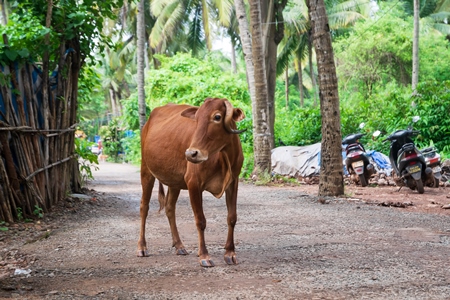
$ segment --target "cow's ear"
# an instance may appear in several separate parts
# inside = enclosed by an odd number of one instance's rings
[[[245,117],[245,115],[243,111],[239,108],[234,108],[233,113],[233,120],[236,122],[238,122],[244,119]]]
[[[195,115],[198,109],[198,107],[191,107],[189,108],[188,108],[181,113],[181,116],[193,119],[195,119]]]

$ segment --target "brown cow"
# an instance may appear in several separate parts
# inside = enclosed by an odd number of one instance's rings
[[[215,266],[208,253],[205,243],[204,231],[206,227],[206,220],[203,212],[202,191],[208,191],[219,199],[225,191],[228,214],[227,218],[228,230],[224,258],[227,264],[237,264],[234,241],[234,228],[237,219],[236,206],[239,177],[243,162],[243,155],[240,140],[238,134],[243,130],[236,130],[236,123],[246,117],[241,109],[233,107],[227,99],[209,98],[199,107],[169,104],[154,109],[142,130],[141,143],[142,162],[141,167],[141,182],[143,191],[140,207],[141,224],[138,245],[138,256],[149,256],[145,238],[145,228],[152,189],[156,178],[160,183],[160,208],[164,207],[170,225],[174,247],[178,255],[184,255],[188,254],[179,236],[175,215],[175,207],[181,189],[188,190],[198,232],[199,246],[198,255],[201,266],[210,267]],[[161,183],[169,187],[165,198]]]

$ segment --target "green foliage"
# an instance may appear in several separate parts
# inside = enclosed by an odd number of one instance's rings
[[[301,108],[297,107],[293,109],[289,110],[283,107],[278,109],[276,113],[275,130],[276,143],[278,147],[282,143],[286,145],[291,145],[300,146],[313,144],[319,142],[321,139],[321,122],[320,107],[309,107]]]
[[[123,157],[123,147],[121,141],[124,136],[124,132],[120,125],[120,118],[115,118],[111,120],[107,126],[103,126],[100,130],[100,134],[103,138],[103,154],[106,154],[111,159],[115,162],[122,161]]]
[[[79,138],[75,138],[75,152],[78,157],[80,172],[82,178],[82,182],[85,183],[88,179],[93,179],[92,168],[96,170],[98,169],[98,156],[92,153],[89,147],[93,145],[93,143],[89,142],[84,139]]]
[[[421,119],[413,127],[421,132],[421,133],[416,139],[417,144],[422,147],[430,146],[430,144],[434,144],[441,153],[446,157],[450,157],[450,121],[449,117],[450,111],[450,81],[441,82],[437,81],[420,83],[417,88],[417,94],[411,98],[414,103],[413,109],[409,116],[418,115]]]
[[[35,210],[34,208],[33,214],[39,218],[43,218],[44,213],[42,208],[37,205],[35,205]]]
[[[23,219],[23,212],[21,207],[17,207],[17,217],[19,221],[22,221]]]
[[[7,226],[6,227],[7,223],[4,221],[0,221],[0,231],[7,231],[9,230]]]
[[[121,142],[124,149],[125,158],[126,162],[129,162],[136,165],[140,165],[141,161],[141,146],[140,133],[139,129],[135,130],[133,135],[122,138]]]
[[[420,59],[419,82],[430,81],[443,81],[450,80],[450,73],[448,63],[443,63],[450,61],[449,41],[447,40],[445,35],[438,34],[434,31],[431,31],[427,34],[422,34],[420,37],[419,47]]]
[[[80,48],[80,54],[84,63],[86,58],[94,58],[94,49],[102,53],[107,45],[112,45],[110,38],[102,33],[106,18],[113,20],[117,18],[116,10],[122,6],[124,0],[106,0],[102,1],[88,0],[81,1],[73,0],[55,1],[53,7],[50,28],[45,27],[45,23],[48,1],[44,0],[23,0],[11,3],[13,10],[9,17],[7,25],[0,28],[1,33],[8,39],[7,44],[0,43],[0,64],[8,64],[12,62],[41,61],[44,53],[48,50],[50,61],[50,69],[54,68],[58,61],[60,44],[69,41],[76,41]],[[48,33],[49,39],[48,46],[44,39]]]
[[[17,61],[22,62],[30,60],[38,60],[40,55],[46,50],[51,50],[44,47],[44,36],[51,31],[41,24],[41,20],[36,17],[26,12],[20,16],[16,14],[12,14],[6,26],[0,27],[1,34],[6,36],[8,40],[7,44],[0,43],[0,65],[8,65]]]
[[[357,22],[349,36],[338,40],[333,45],[337,62],[337,71],[339,76],[339,80],[347,87],[357,89],[366,96],[371,94],[376,85],[381,84],[386,84],[393,80],[400,84],[405,85],[411,82],[410,78],[412,62],[412,37],[413,25],[412,20],[401,19],[402,13],[397,9],[394,8],[390,11],[380,10],[379,14],[384,16]]]
[[[188,54],[179,53],[173,57],[156,56],[161,62],[161,67],[156,70],[151,70],[147,75],[146,90],[147,100],[151,108],[169,103],[188,103],[194,105],[200,105],[207,97],[225,98],[229,99],[232,103],[241,103],[247,106],[251,104],[245,77],[224,73],[210,57],[206,57],[203,61],[192,57]]]
[[[338,77],[342,88],[353,93],[361,93],[364,98],[371,95],[377,87],[387,85],[394,81],[399,85],[407,86],[411,84],[412,61],[412,46],[413,22],[411,17],[407,17],[400,11],[398,7],[388,11],[384,9],[385,5],[381,4],[380,17],[372,18],[365,21],[360,21],[356,23],[351,34],[338,40],[333,43],[337,64]],[[450,73],[447,65],[442,61],[450,61],[450,51],[448,51],[449,44],[444,35],[426,28],[421,31],[420,40],[420,68],[419,81],[438,80],[450,80]]]
[[[133,93],[128,99],[121,100],[123,111],[122,121],[125,127],[130,130],[139,130],[140,125],[139,122],[138,96],[137,93]],[[147,117],[147,119],[150,113],[150,108],[147,103],[146,107],[146,111]]]

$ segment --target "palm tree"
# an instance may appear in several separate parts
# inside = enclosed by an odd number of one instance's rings
[[[144,73],[145,65],[145,9],[144,0],[140,0],[138,4],[137,27],[137,74],[138,80],[137,84],[138,88],[138,98],[139,120],[140,130],[144,127],[146,120],[146,113],[145,90],[144,91],[145,77]]]
[[[130,80],[131,72],[135,71],[135,64],[132,55],[128,55],[130,52],[135,53],[135,48],[132,43],[126,41],[119,52],[115,52],[110,49],[107,49],[104,56],[99,59],[101,66],[98,71],[102,76],[102,87],[105,93],[105,99],[109,100],[112,114],[116,116],[120,115],[122,110],[120,100],[129,96],[130,93],[128,83]],[[119,42],[119,50],[121,44]]]
[[[157,19],[150,36],[151,47],[159,49],[161,53],[166,51],[170,41],[177,37],[186,36],[186,40],[188,44],[189,50],[192,50],[193,55],[198,55],[205,47],[209,51],[212,46],[212,38],[210,32],[211,25],[210,22],[210,16],[217,16],[219,23],[225,27],[229,26],[233,0],[214,1],[202,0],[156,0],[151,2],[151,10]]]
[[[449,22],[450,18],[450,0],[443,0],[439,1],[433,0],[424,1],[414,0],[406,0],[403,4],[406,13],[413,16],[414,20],[413,43],[413,52],[412,59],[413,63],[412,74],[412,87],[413,93],[415,93],[419,78],[419,32],[420,23],[423,23],[426,31],[434,30],[443,34],[450,40],[450,26]]]
[[[343,170],[341,150],[340,111],[339,106],[338,85],[334,60],[333,49],[331,43],[331,37],[328,19],[323,0],[307,1],[308,8],[311,24],[313,42],[317,58],[317,63],[319,76],[320,92],[320,104],[322,119],[321,165],[319,183],[319,196],[338,196],[344,194],[343,175]]]
[[[256,94],[254,71],[254,67],[252,55],[252,44],[251,35],[247,19],[246,9],[243,0],[234,0],[235,4],[236,17],[238,21],[239,25],[239,30],[242,47],[246,69],[247,82],[248,82],[250,97],[253,105],[255,102],[255,92]],[[253,112],[254,111],[255,107],[252,107]]]
[[[414,0],[414,20],[413,41],[413,52],[412,59],[413,63],[412,70],[412,87],[413,93],[416,93],[416,88],[418,83],[419,75],[419,7],[420,5],[419,0]]]
[[[293,59],[296,65],[296,69],[300,78],[302,78],[301,67],[302,63],[308,56],[309,74],[313,91],[317,91],[316,84],[316,77],[314,73],[313,62],[313,49],[311,41],[311,30],[307,6],[305,0],[294,0],[289,4],[284,12],[285,25],[285,41],[282,46],[277,62],[277,75],[282,74],[289,65],[289,62]],[[369,17],[373,8],[369,2],[365,0],[350,0],[342,2],[333,0],[326,3],[329,8],[328,20],[331,29],[336,36],[344,29],[348,28],[354,24],[357,20]],[[303,94],[301,81],[299,83],[300,94]],[[315,93],[314,106],[317,104],[317,93]]]
[[[255,99],[253,106],[253,126],[255,167],[254,172],[257,175],[270,172],[271,164],[271,141],[273,136],[271,130],[269,116],[268,97],[265,58],[265,52],[263,47],[261,17],[261,9],[259,0],[249,0],[250,10],[250,14],[252,49],[252,60],[254,67]]]

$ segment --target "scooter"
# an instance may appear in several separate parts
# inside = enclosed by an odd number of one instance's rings
[[[425,158],[426,165],[432,169],[434,178],[435,178],[434,182],[431,184],[427,186],[431,187],[439,187],[439,183],[442,177],[442,172],[440,155],[437,151],[437,148],[433,146],[420,150]]]
[[[345,161],[345,165],[350,175],[357,175],[359,179],[361,186],[364,187],[368,185],[369,180],[371,176],[374,172],[374,166],[370,162],[369,158],[366,154],[364,147],[359,141],[362,136],[366,135],[363,133],[358,133],[354,134],[347,135],[342,141],[342,145],[347,145],[345,149],[346,157]],[[361,124],[359,128],[361,128],[365,125]]]
[[[383,140],[383,142],[390,141],[390,150],[389,157],[391,164],[396,176],[402,180],[396,182],[400,187],[407,186],[411,189],[417,189],[418,193],[424,193],[424,185],[430,186],[434,186],[436,181],[432,169],[428,166],[427,166],[425,158],[421,151],[417,148],[411,138],[412,137],[417,135],[421,132],[413,130],[412,122],[406,130],[398,130],[393,133]],[[416,123],[420,118],[416,115],[413,119],[413,123]]]

